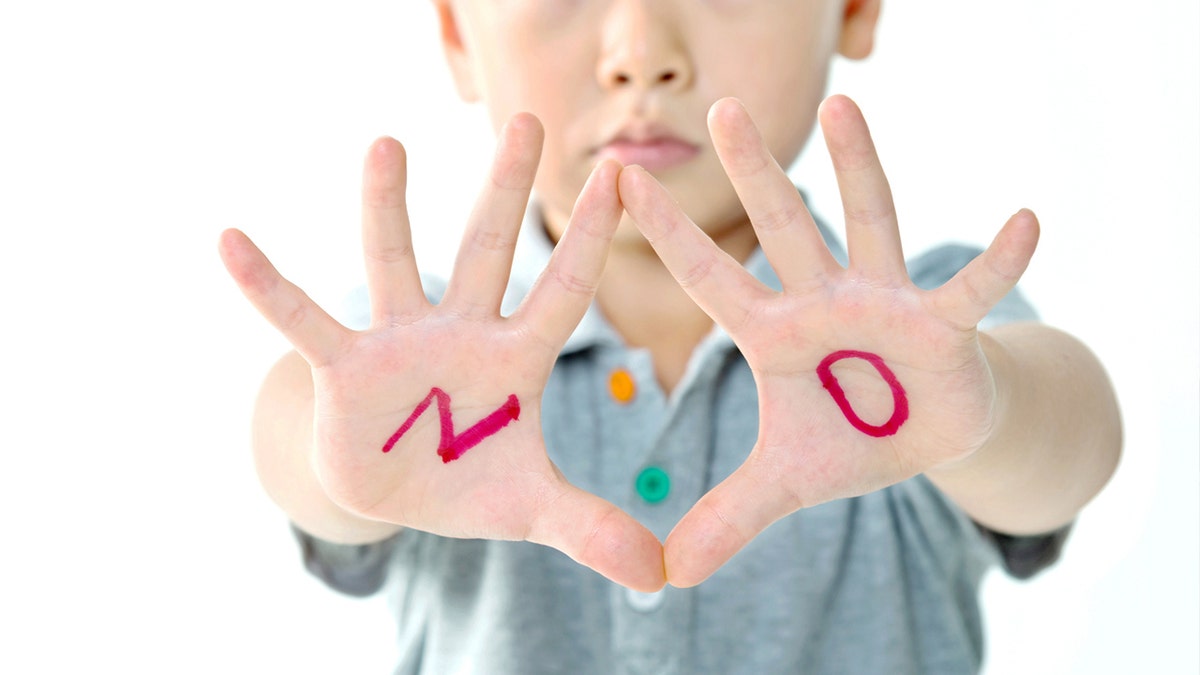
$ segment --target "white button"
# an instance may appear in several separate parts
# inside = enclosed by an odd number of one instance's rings
[[[651,612],[661,606],[665,599],[665,589],[652,593],[639,592],[631,589],[626,589],[626,599],[628,603],[634,610],[645,613]]]

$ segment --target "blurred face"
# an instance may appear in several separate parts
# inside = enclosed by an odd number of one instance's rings
[[[592,167],[605,156],[645,167],[661,181],[696,223],[716,238],[747,225],[742,208],[718,160],[707,131],[706,114],[713,101],[733,95],[746,105],[780,164],[787,167],[800,152],[813,126],[817,107],[824,94],[829,61],[840,46],[847,53],[847,30],[867,31],[865,51],[869,51],[874,15],[865,27],[849,18],[863,0],[858,0],[758,0],[438,0],[446,51],[461,94],[468,100],[483,100],[496,130],[515,112],[532,111],[545,126],[546,139],[535,189],[552,235],[557,238]],[[631,223],[622,223],[616,244],[641,242]]]

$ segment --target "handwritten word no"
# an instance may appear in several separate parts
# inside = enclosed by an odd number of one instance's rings
[[[894,435],[908,418],[909,410],[908,401],[905,391],[892,371],[887,367],[879,356],[868,352],[849,350],[841,350],[830,354],[821,361],[816,370],[823,387],[827,390],[851,425],[860,431],[872,437],[882,437]],[[835,362],[849,358],[856,358],[864,360],[871,364],[890,387],[893,397],[894,410],[892,416],[881,425],[871,425],[860,418],[853,409],[837,379],[830,370]]]
[[[404,434],[409,430],[436,398],[440,418],[441,434],[438,451],[444,463],[458,459],[466,452],[519,417],[520,411],[519,401],[515,395],[509,395],[507,401],[499,408],[459,434],[455,436],[449,395],[438,387],[434,387],[426,397],[418,404],[409,417],[389,439],[382,448],[382,452],[388,453]]]

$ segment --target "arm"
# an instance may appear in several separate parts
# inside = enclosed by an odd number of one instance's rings
[[[987,442],[967,458],[927,470],[925,475],[979,523],[997,531],[1016,535],[1044,533],[1069,523],[1110,478],[1118,462],[1122,440],[1120,414],[1111,384],[1099,361],[1081,342],[1066,333],[1034,322],[1002,325],[979,337],[996,385],[997,397],[995,424]]]

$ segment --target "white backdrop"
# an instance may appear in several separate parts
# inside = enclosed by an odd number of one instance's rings
[[[348,600],[325,590],[303,573],[282,517],[257,486],[247,446],[249,409],[259,380],[286,344],[244,302],[221,268],[214,245],[223,227],[241,226],[317,300],[331,307],[360,279],[357,200],[362,152],[377,135],[394,135],[409,147],[410,197],[419,255],[429,270],[445,270],[492,144],[481,110],[457,104],[437,48],[431,7],[423,0],[362,0],[351,3],[211,0],[205,3],[43,1],[0,6],[0,288],[3,295],[3,424],[0,428],[0,504],[5,550],[0,576],[1,672],[89,671],[97,663],[128,673],[274,672],[325,673],[388,672],[392,626],[383,600]],[[1121,396],[1127,430],[1126,455],[1113,484],[1082,516],[1062,564],[1028,584],[991,576],[985,586],[990,645],[987,673],[1196,673],[1200,607],[1200,469],[1197,464],[1200,223],[1200,17],[1194,0],[1083,3],[1029,0],[985,4],[929,0],[886,4],[876,56],[864,64],[838,65],[831,88],[857,98],[869,117],[898,201],[909,253],[948,238],[985,245],[1008,214],[1027,205],[1041,216],[1044,238],[1023,286],[1047,320],[1083,337],[1107,363]],[[836,225],[841,210],[822,148],[814,144],[792,172],[812,192],[818,212]]]

